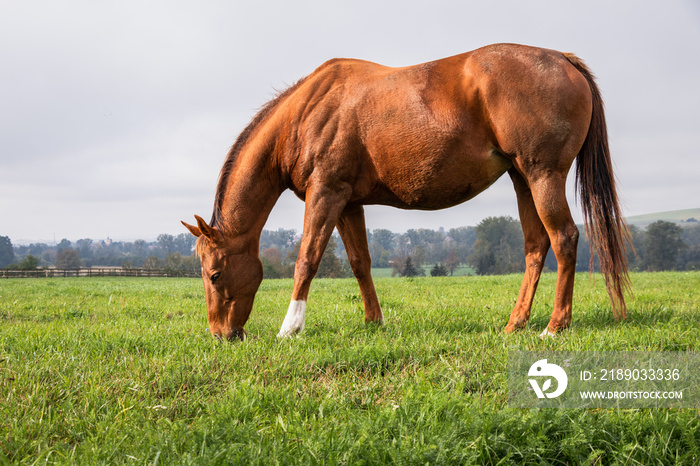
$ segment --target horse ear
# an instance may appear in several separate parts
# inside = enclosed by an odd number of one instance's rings
[[[198,237],[202,235],[202,231],[197,227],[190,225],[183,221],[180,222],[188,229],[190,233],[196,237]]]
[[[203,235],[215,243],[219,243],[223,241],[223,236],[217,228],[209,226],[201,217],[195,215],[195,219],[197,220],[198,228],[202,235]]]

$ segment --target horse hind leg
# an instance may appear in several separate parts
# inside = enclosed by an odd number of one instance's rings
[[[525,180],[515,169],[511,167],[509,174],[513,182],[517,197],[519,213],[524,236],[524,246],[526,262],[526,268],[519,294],[505,331],[509,333],[524,328],[528,323],[534,298],[546,256],[550,246],[550,240],[546,230],[538,215],[529,186]]]
[[[365,309],[365,322],[383,324],[384,320],[371,274],[371,259],[368,246],[364,214],[364,208],[360,205],[345,208],[340,217],[337,227],[345,246],[351,267],[359,285]]]
[[[537,212],[548,235],[558,264],[556,289],[553,310],[549,324],[541,336],[552,335],[565,328],[570,324],[572,316],[572,306],[576,261],[577,247],[579,232],[571,216],[565,192],[566,173],[552,173],[530,183],[530,187]]]

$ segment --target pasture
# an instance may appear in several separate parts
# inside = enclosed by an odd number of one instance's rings
[[[310,295],[305,332],[300,336],[278,341],[275,336],[287,310],[292,280],[264,280],[246,328],[250,337],[243,343],[219,343],[208,334],[202,283],[197,279],[119,278],[13,279],[0,280],[0,463],[39,464],[233,464],[381,464],[385,463],[500,464],[700,464],[700,417],[696,409],[582,410],[527,410],[507,408],[507,350],[698,350],[700,342],[700,272],[631,274],[634,290],[626,323],[614,322],[602,276],[576,275],[573,327],[554,339],[538,339],[550,317],[556,274],[543,274],[528,328],[508,336],[503,331],[520,286],[521,276],[376,279],[376,284],[387,325],[366,327],[359,290],[354,279],[314,280]]]

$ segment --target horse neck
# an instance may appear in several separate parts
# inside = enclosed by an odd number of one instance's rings
[[[231,239],[241,240],[246,246],[257,253],[260,235],[267,219],[271,211],[283,190],[280,183],[278,170],[273,166],[271,153],[270,149],[257,149],[263,147],[270,148],[270,144],[248,144],[238,156],[229,175],[221,201],[219,209],[221,218],[219,222],[225,235]]]

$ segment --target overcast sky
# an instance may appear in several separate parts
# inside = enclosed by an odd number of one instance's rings
[[[573,52],[583,58],[596,74],[606,105],[612,152],[626,215],[700,207],[700,1],[442,1],[330,1],[182,2],[0,1],[0,236],[9,236],[13,241],[94,238],[153,239],[160,233],[178,234],[184,231],[179,222],[198,214],[209,220],[219,169],[230,146],[258,109],[278,91],[310,72],[332,57],[362,58],[393,66],[415,64],[464,52],[495,42],[514,42]],[[408,228],[473,226],[489,215],[518,215],[510,179],[505,175],[485,193],[453,209],[429,213],[368,206],[367,227],[404,231]],[[302,228],[303,203],[288,193],[281,198],[265,228]],[[570,195],[576,221],[582,216]]]

